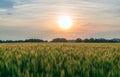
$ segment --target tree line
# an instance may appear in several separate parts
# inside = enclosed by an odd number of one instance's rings
[[[0,43],[18,43],[31,42],[49,42],[47,40],[37,39],[28,39],[24,40],[0,40]]]
[[[30,42],[77,42],[77,43],[81,42],[90,43],[120,43],[120,39],[116,38],[115,39],[111,39],[97,38],[89,38],[83,39],[79,38],[71,40],[68,40],[64,38],[55,38],[50,41],[39,39],[33,39],[19,40],[0,40],[0,43],[22,43],[27,42],[25,43]]]

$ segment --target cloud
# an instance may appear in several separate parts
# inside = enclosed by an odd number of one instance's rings
[[[116,31],[112,30],[113,31],[109,31],[105,32],[107,31],[95,33],[90,35],[90,37],[99,38],[109,38],[107,39],[114,38],[120,38],[120,33],[119,35],[120,31],[120,30],[114,30]]]
[[[74,36],[77,37],[80,35],[82,36],[79,30],[80,30],[80,26],[84,27],[84,26],[81,25],[82,22],[83,25],[89,23],[85,27],[87,27],[85,31],[82,32],[88,31],[92,31],[91,34],[94,32],[99,32],[110,31],[114,30],[114,34],[115,33],[119,33],[117,32],[115,32],[116,28],[118,30],[120,30],[119,26],[120,22],[119,23],[120,17],[120,0],[1,0],[0,5],[0,31],[2,30],[3,37],[4,37],[5,32],[7,37],[10,32],[11,35],[15,33],[13,31],[17,34],[13,35],[17,37],[17,35],[21,34],[21,37],[30,36],[30,35],[26,34],[31,32],[31,37],[33,32],[34,37],[38,35],[42,36],[43,38],[45,37],[46,39],[50,32],[51,33],[55,36],[54,37],[58,35],[61,35],[61,33],[55,31],[55,27],[56,29],[58,25],[56,24],[57,18],[60,14],[61,15],[65,13],[68,14],[72,16],[77,27],[78,28],[77,31],[74,31],[70,34],[73,34],[71,35],[78,34]],[[18,28],[21,31],[17,31]],[[27,28],[24,30],[23,30],[24,28],[23,27]],[[12,30],[7,30],[9,28]],[[25,35],[22,35],[22,33],[24,34],[25,32]],[[50,36],[51,38],[54,36]],[[3,31],[2,29],[4,27]],[[44,35],[41,34],[43,33]],[[9,27],[13,27],[11,28]],[[116,35],[112,35],[114,36]],[[6,30],[5,29],[6,27]],[[96,29],[98,30],[95,30]],[[37,30],[39,31],[36,31]]]
[[[6,9],[0,8],[0,12],[6,12],[8,10]]]

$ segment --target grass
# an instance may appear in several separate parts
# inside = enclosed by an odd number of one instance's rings
[[[118,43],[115,44],[111,43],[68,43],[22,43],[20,44],[0,44],[0,77],[120,77],[120,44]]]

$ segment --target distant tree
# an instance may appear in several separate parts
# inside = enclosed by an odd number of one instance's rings
[[[67,40],[67,42],[76,42],[76,40]]]
[[[51,41],[52,42],[69,42],[64,38],[56,38]]]
[[[27,39],[23,42],[46,42],[44,40],[38,39]]]
[[[82,39],[80,38],[78,38],[74,41],[77,42],[82,42]]]
[[[12,40],[7,40],[3,42],[7,43],[14,43],[14,41]]]
[[[0,40],[0,44],[1,43],[4,41]]]
[[[93,43],[120,43],[120,39],[118,38],[111,39],[97,38],[88,38],[90,39],[87,38],[83,40],[80,38],[75,39],[77,40],[67,40],[64,38],[56,38],[51,41],[52,42],[83,42],[87,43],[85,42],[90,43],[88,42]],[[0,40],[0,43],[18,43],[31,42],[49,42],[47,40],[37,39],[28,39],[24,40]]]
[[[109,42],[120,42],[120,39],[116,38],[109,40]]]
[[[95,42],[99,42],[104,43],[109,41],[103,38],[98,38],[100,39],[95,39]]]
[[[15,42],[17,43],[21,43],[25,41],[23,40],[17,40]]]
[[[89,42],[89,38],[88,40],[87,38],[82,41],[84,42]]]
[[[90,42],[95,42],[95,39],[94,38],[90,38],[89,41]]]

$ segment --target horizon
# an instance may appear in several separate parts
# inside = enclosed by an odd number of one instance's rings
[[[23,40],[27,38],[36,38],[48,40],[51,40],[57,37],[59,37],[69,39],[79,38],[83,39],[88,38],[102,38],[109,39],[116,38],[120,38],[120,5],[120,0],[102,0],[98,1],[94,0],[81,0],[77,1],[71,0],[64,0],[58,1],[54,0],[48,1],[49,0],[44,1],[40,0],[33,0],[35,1],[29,0],[25,0],[27,1],[21,0],[1,0],[0,5],[0,40]]]
[[[83,41],[86,39],[90,40],[91,39],[95,39],[93,40],[98,39],[113,40],[120,40],[120,38],[108,38],[110,39],[104,38],[91,38],[93,37],[89,38],[83,38],[85,39],[79,38],[69,39],[57,37],[58,38],[54,38],[50,40],[49,40],[38,38],[32,38],[20,39],[15,40],[11,39],[1,40],[0,38],[0,41],[19,41],[32,40],[41,40],[49,42],[55,39],[64,39],[68,41],[72,40],[70,41],[74,40],[74,41],[78,39],[81,39]]]

